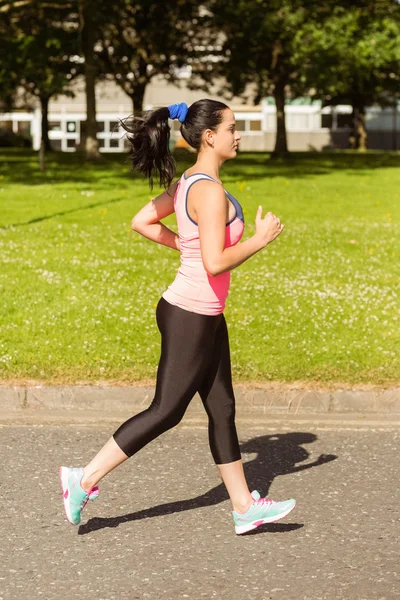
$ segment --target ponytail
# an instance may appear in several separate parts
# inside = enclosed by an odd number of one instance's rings
[[[176,173],[176,164],[169,147],[170,135],[170,128],[168,123],[169,115],[169,110],[166,106],[158,109],[150,111],[146,111],[142,116],[132,116],[129,127],[121,120],[119,120],[122,127],[128,132],[126,136],[131,145],[130,153],[133,170],[142,173],[145,177],[149,179],[149,184],[151,191],[154,185],[153,178],[154,173],[157,172],[160,186],[164,186],[165,189],[169,187]]]

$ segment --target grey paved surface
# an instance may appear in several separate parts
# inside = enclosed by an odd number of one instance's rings
[[[116,429],[111,423],[88,427],[62,424],[0,425],[2,467],[0,473],[1,525],[0,598],[6,600],[89,598],[96,600],[166,599],[293,600],[394,600],[400,598],[399,504],[399,427],[387,421],[375,424],[301,422],[291,424],[280,420],[254,428],[238,427],[249,486],[274,499],[297,498],[297,507],[286,519],[238,537],[234,534],[230,503],[208,448],[207,429],[178,427],[159,437],[100,481],[100,498],[85,507],[81,526],[69,525],[64,516],[58,477],[59,465],[80,466],[86,463]]]

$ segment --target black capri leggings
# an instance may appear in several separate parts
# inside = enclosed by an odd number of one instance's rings
[[[156,308],[157,324],[161,334],[161,354],[157,372],[155,396],[148,408],[125,421],[113,434],[114,440],[127,456],[131,456],[151,441],[180,422],[193,396],[198,391],[209,419],[208,429],[210,450],[216,464],[222,464],[240,460],[241,456],[235,424],[235,400],[232,382],[228,331],[224,315],[204,315],[188,311],[171,304],[161,297]]]

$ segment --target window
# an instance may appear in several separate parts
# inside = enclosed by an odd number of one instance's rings
[[[352,121],[352,116],[349,112],[349,114],[338,113],[337,116],[337,127],[340,128],[344,128],[348,127],[350,128],[353,126]]]
[[[119,146],[119,139],[114,138],[113,140],[112,138],[109,140],[110,148],[118,148]]]
[[[388,131],[392,131],[394,118],[393,109],[390,109],[391,111],[382,110],[379,112],[375,110],[371,110],[366,113],[366,124],[369,130],[373,131],[374,130]]]
[[[74,139],[67,139],[67,148],[75,148],[76,146],[76,140]]]
[[[245,131],[246,129],[246,121],[244,120],[236,120],[236,130],[239,131]]]
[[[56,122],[54,121],[50,121],[48,125],[49,125],[49,131],[61,131],[61,123],[60,121]]]
[[[98,121],[97,124],[97,131],[100,132],[105,132],[105,122],[103,121]]]
[[[322,113],[321,116],[321,128],[327,128],[331,129],[332,127],[332,114],[326,114]]]
[[[19,134],[24,135],[30,135],[30,127],[31,125],[29,121],[18,121],[17,127],[18,131]]]
[[[261,120],[250,120],[250,131],[261,131]]]
[[[0,121],[0,128],[3,129],[12,131],[13,126],[13,122],[10,120],[6,121]]]
[[[109,126],[109,131],[112,132],[118,132],[119,128],[119,122],[115,121],[110,121]]]
[[[101,139],[98,139],[99,148],[104,148],[105,146],[105,140],[100,138]]]
[[[61,140],[59,139],[57,140],[51,140],[50,142],[51,146],[54,151],[61,151]]]
[[[75,133],[76,131],[76,122],[74,121],[68,121],[66,125],[67,132],[71,133]]]

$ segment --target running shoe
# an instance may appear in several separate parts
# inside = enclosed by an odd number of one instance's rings
[[[251,494],[254,501],[246,513],[242,514],[232,511],[236,534],[243,534],[263,524],[277,521],[290,513],[296,505],[296,501],[292,499],[285,501],[276,502],[266,497],[262,498],[256,489]]]
[[[65,513],[67,518],[70,523],[76,525],[80,523],[81,519],[81,512],[89,500],[94,500],[98,498],[99,494],[99,489],[96,485],[88,493],[83,490],[80,484],[84,473],[83,468],[60,467],[59,471],[62,490]]]

